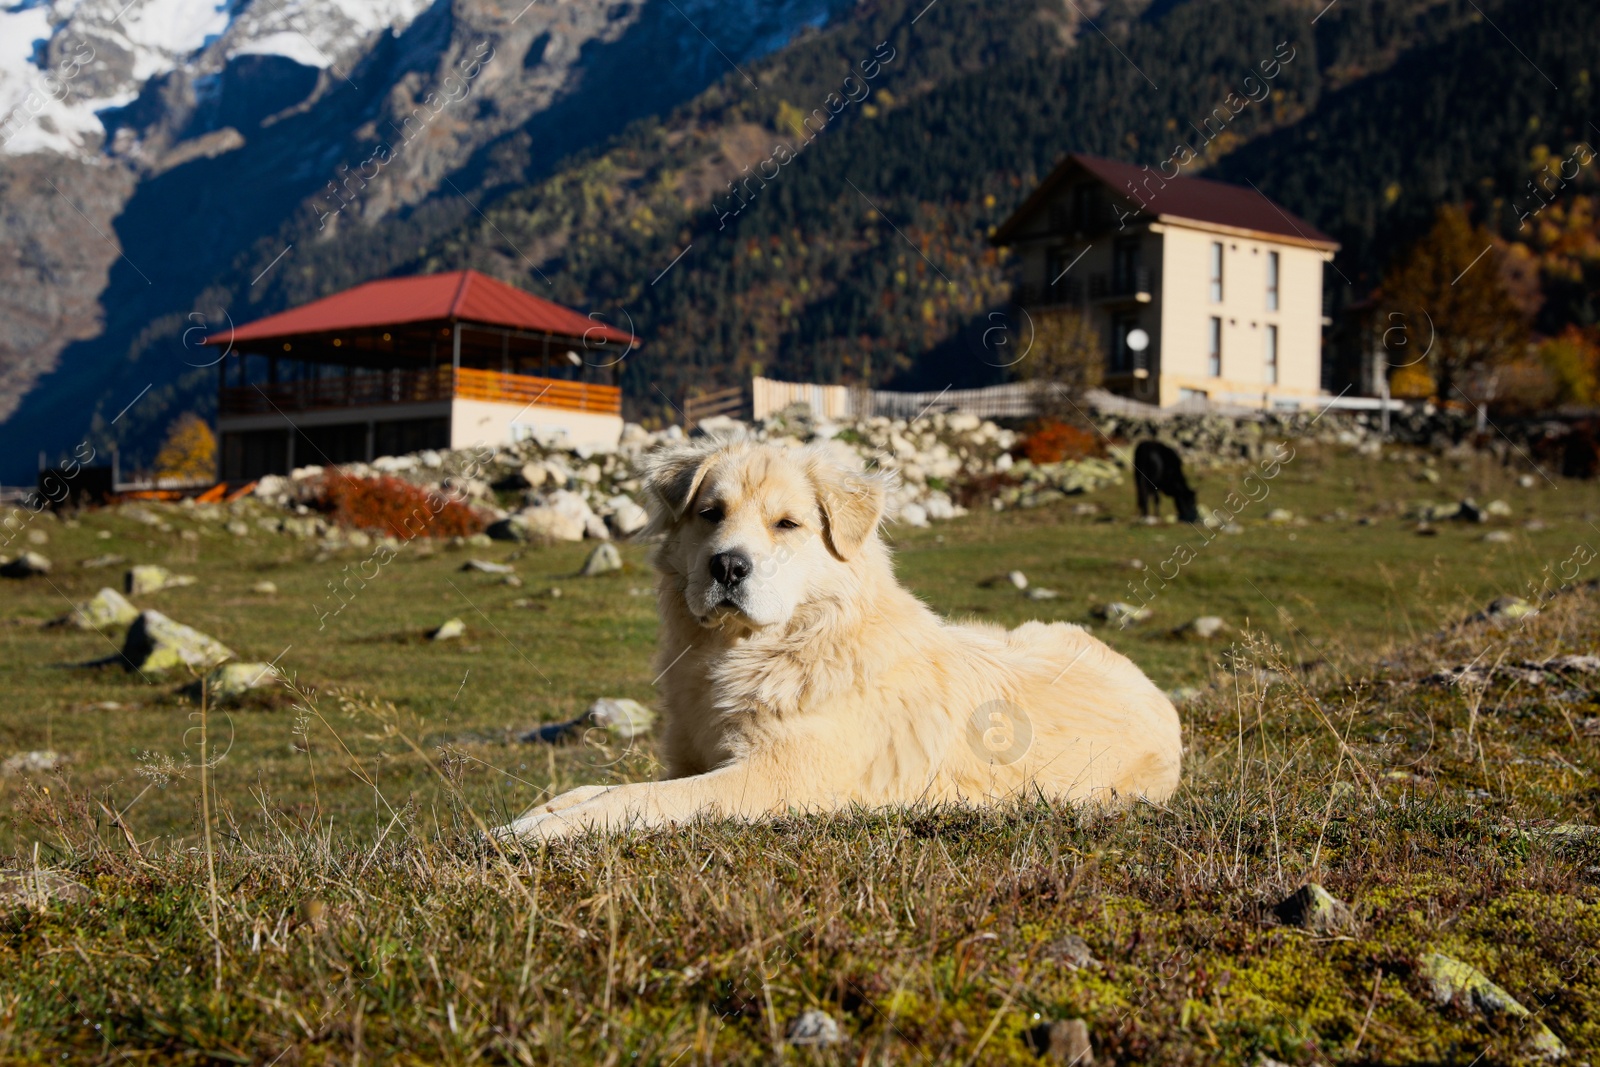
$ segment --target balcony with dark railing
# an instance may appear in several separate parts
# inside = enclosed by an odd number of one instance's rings
[[[1091,276],[1089,290],[1091,300],[1099,302],[1124,302],[1147,303],[1151,301],[1153,290],[1151,272],[1142,266],[1110,273]]]
[[[616,415],[621,413],[621,389],[616,386],[472,368],[393,369],[279,382],[224,386],[219,393],[219,415],[230,416],[334,410],[372,406],[436,402],[463,399]]]
[[[1082,304],[1084,297],[1084,285],[1079,279],[1062,278],[1053,284],[1020,284],[1015,290],[1014,299],[1017,304],[1040,308],[1056,306]]]

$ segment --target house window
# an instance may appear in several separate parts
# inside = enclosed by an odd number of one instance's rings
[[[1208,370],[1211,377],[1221,377],[1222,341],[1222,319],[1214,316],[1209,319],[1208,360]]]
[[[1221,303],[1223,299],[1223,243],[1214,241],[1211,246],[1210,263],[1210,299],[1212,303]]]
[[[1279,309],[1279,276],[1280,258],[1278,252],[1269,252],[1267,260],[1267,310],[1275,311]]]
[[[1136,367],[1138,356],[1127,344],[1128,335],[1138,326],[1138,318],[1131,316],[1118,316],[1113,323],[1113,340],[1111,372],[1115,374],[1124,374],[1132,372]]]
[[[1266,328],[1265,341],[1265,378],[1268,385],[1277,385],[1279,380],[1278,357],[1278,326],[1269,324]]]

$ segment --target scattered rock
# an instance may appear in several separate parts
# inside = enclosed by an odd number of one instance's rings
[[[428,634],[429,639],[435,641],[441,641],[457,639],[463,636],[466,630],[464,622],[459,618],[450,618]]]
[[[1214,616],[1202,616],[1191,620],[1173,631],[1175,636],[1191,638],[1202,640],[1208,640],[1227,631],[1228,627],[1222,618]]]
[[[1051,1062],[1069,1065],[1073,1067],[1093,1067],[1093,1053],[1087,1025],[1083,1019],[1075,1018],[1042,1023],[1022,1033],[1022,1038],[1035,1054]]]
[[[1487,543],[1500,544],[1513,542],[1513,536],[1509,531],[1503,530],[1491,530],[1483,535],[1482,540]]]
[[[214,704],[235,702],[251,690],[273,686],[281,680],[281,675],[273,665],[266,663],[229,662],[215,669],[206,676],[206,693],[208,700]],[[199,700],[201,695],[200,683],[196,681],[186,688],[185,692],[193,699]]]
[[[824,1046],[837,1044],[844,1039],[837,1022],[826,1012],[816,1009],[808,1009],[791,1021],[787,1029],[786,1040],[792,1046]]]
[[[1007,573],[1007,579],[1018,591],[1028,589],[1028,580],[1023,572],[1019,570],[1014,570]]]
[[[1043,956],[1073,970],[1099,966],[1088,943],[1082,938],[1076,935],[1069,935],[1050,944],[1044,951]]]
[[[1193,686],[1180,686],[1166,692],[1167,698],[1176,706],[1181,706],[1199,698],[1202,694],[1202,690]]]
[[[1319,936],[1330,936],[1349,932],[1355,928],[1354,917],[1348,906],[1336,898],[1318,883],[1306,884],[1272,909],[1277,918],[1284,924],[1304,929]]]
[[[270,596],[278,594],[278,588],[275,583],[269,580],[263,580],[255,583],[251,586],[251,591],[256,594]]]
[[[466,572],[474,572],[501,575],[509,575],[514,573],[515,569],[512,565],[476,559],[470,559],[461,565],[460,570]]]
[[[0,576],[18,579],[26,578],[48,574],[52,565],[50,560],[42,555],[31,551],[24,551],[17,557],[0,566]]]
[[[36,773],[48,773],[68,762],[65,757],[52,749],[21,752],[6,758],[0,766],[0,774],[7,776]]]
[[[923,505],[916,503],[906,503],[901,506],[898,515],[899,521],[911,527],[925,527],[929,525],[929,512]]]
[[[113,554],[107,554],[87,559],[81,562],[80,566],[87,569],[100,568],[120,565],[126,562],[125,557]],[[101,531],[101,533],[108,533],[108,531]]]
[[[32,908],[42,907],[54,900],[77,902],[89,898],[88,888],[59,871],[45,869],[35,870],[0,869],[0,907],[26,906]]]
[[[231,535],[236,538],[244,538],[250,536],[250,528],[248,524],[240,520],[235,519],[228,522],[225,526],[225,530]]]
[[[581,735],[585,730],[596,727],[607,729],[619,739],[628,740],[645,735],[652,729],[657,715],[653,710],[629,698],[599,698],[581,715],[570,721],[544,725],[522,735],[520,739],[525,742],[556,743]]]
[[[1565,1046],[1547,1027],[1506,991],[1473,966],[1441,953],[1427,953],[1418,961],[1417,974],[1426,984],[1428,993],[1440,1005],[1456,1004],[1481,1013],[1504,1015],[1523,1021],[1528,1050],[1551,1059],[1565,1056]]]
[[[1265,521],[1275,524],[1284,524],[1292,522],[1294,517],[1293,513],[1287,509],[1281,508],[1270,509],[1265,516]]]
[[[121,594],[110,588],[102,588],[95,596],[76,606],[70,614],[63,616],[60,622],[80,629],[102,631],[107,629],[130,626],[139,614],[139,610]]]
[[[582,576],[591,577],[622,570],[623,565],[620,554],[615,545],[607,541],[600,544],[590,553],[580,572]]]
[[[1523,598],[1516,596],[1502,596],[1491,602],[1479,619],[1500,623],[1515,621],[1537,613],[1538,608]]]
[[[131,567],[125,576],[125,592],[131,596],[148,595],[168,589],[193,585],[197,579],[192,576],[174,575],[165,567],[147,564]]]
[[[1042,587],[1033,587],[1024,591],[1023,594],[1026,599],[1037,601],[1057,598],[1060,595],[1054,590]]]
[[[1095,607],[1092,612],[1094,616],[1122,628],[1147,620],[1153,616],[1151,609],[1118,601],[1113,601],[1103,605]]]
[[[201,670],[216,666],[235,654],[215,639],[192,628],[176,622],[158,611],[147,610],[140,613],[130,627],[120,656],[128,670],[155,674],[178,666]]]
[[[1496,499],[1489,502],[1484,509],[1486,516],[1498,518],[1508,518],[1512,516],[1513,510],[1508,503],[1500,499]]]
[[[631,498],[623,493],[610,498],[606,503],[611,510],[608,520],[614,533],[619,537],[628,537],[644,529],[648,524],[648,513]]]
[[[31,544],[38,545],[43,545],[48,543],[49,539],[48,533],[44,530],[38,528],[28,531],[28,539]]]

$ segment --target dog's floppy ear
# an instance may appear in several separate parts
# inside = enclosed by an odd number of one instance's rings
[[[822,517],[827,544],[834,555],[845,562],[851,559],[874,533],[883,514],[886,492],[883,475],[851,469],[827,458],[821,458],[810,469]]]
[[[658,450],[645,457],[644,483],[648,493],[647,503],[658,525],[666,527],[681,518],[704,478],[710,457],[718,450],[714,443],[674,445]]]

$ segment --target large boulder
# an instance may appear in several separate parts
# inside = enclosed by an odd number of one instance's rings
[[[102,588],[95,596],[75,606],[73,612],[62,618],[61,623],[82,629],[100,631],[132,625],[140,611],[121,594],[110,588]]]
[[[127,669],[148,673],[157,673],[176,667],[187,667],[198,671],[213,667],[233,657],[234,653],[215,639],[192,628],[176,622],[158,611],[147,610],[140,613],[129,628],[121,654]]]

